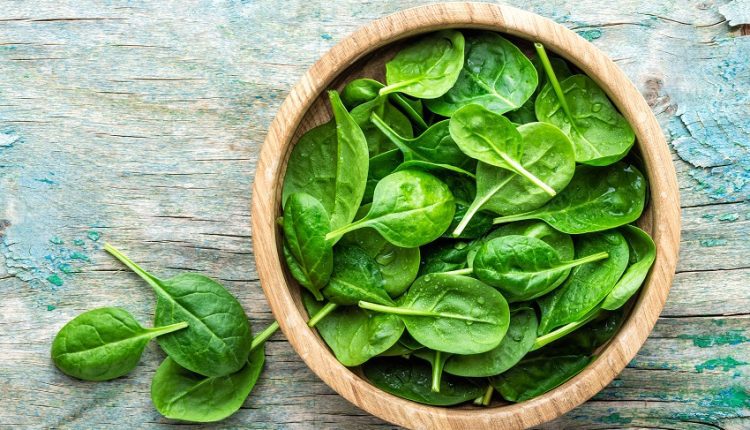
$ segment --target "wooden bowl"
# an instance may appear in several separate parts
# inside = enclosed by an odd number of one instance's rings
[[[647,103],[621,70],[603,53],[573,32],[545,18],[510,7],[480,3],[447,3],[409,9],[372,22],[339,43],[315,63],[291,91],[271,125],[258,162],[253,190],[252,217],[255,256],[261,283],[274,315],[292,346],[311,369],[326,383],[353,404],[389,422],[410,428],[439,428],[462,429],[498,428],[513,429],[533,426],[560,416],[588,399],[611,382],[634,356],[645,341],[658,318],[672,282],[677,261],[680,231],[680,217],[678,188],[669,150],[659,126]],[[341,89],[345,83],[356,77],[369,76],[382,80],[384,62],[393,56],[404,39],[443,28],[468,28],[493,30],[516,38],[542,42],[548,49],[571,62],[597,82],[605,91],[634,128],[637,138],[637,147],[643,159],[650,184],[650,202],[638,224],[653,236],[658,251],[656,261],[637,301],[620,331],[585,370],[563,385],[537,398],[522,403],[481,408],[475,407],[449,408],[421,405],[383,392],[337,361],[317,333],[306,325],[307,315],[301,303],[299,286],[288,273],[281,257],[281,234],[275,222],[281,211],[280,197],[283,178],[290,151],[301,134],[330,118],[325,90],[329,88]]]

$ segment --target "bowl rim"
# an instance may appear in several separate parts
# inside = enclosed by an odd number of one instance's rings
[[[651,332],[665,303],[676,269],[680,236],[680,209],[677,179],[670,152],[657,120],[645,100],[625,74],[603,53],[590,43],[565,27],[539,15],[508,6],[483,3],[464,2],[434,4],[403,10],[368,23],[334,46],[317,61],[291,90],[270,126],[257,163],[252,193],[252,235],[257,269],[262,287],[273,313],[288,341],[310,369],[328,385],[353,404],[386,421],[410,428],[485,428],[501,426],[505,428],[524,428],[540,424],[560,416],[589,399],[612,381],[636,354]],[[601,353],[579,374],[554,390],[526,402],[483,409],[453,409],[423,405],[391,395],[377,388],[338,362],[328,348],[306,323],[288,286],[278,245],[279,237],[275,224],[280,205],[281,184],[292,140],[299,124],[313,103],[342,71],[372,52],[397,40],[443,28],[470,28],[491,30],[528,40],[541,42],[549,50],[571,62],[589,76],[602,88],[633,127],[649,180],[651,201],[639,224],[650,233],[657,247],[657,257],[631,313],[618,332]]]

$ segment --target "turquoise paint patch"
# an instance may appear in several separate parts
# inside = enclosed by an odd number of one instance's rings
[[[750,394],[746,388],[739,386],[733,386],[719,391],[715,395],[698,403],[702,406],[737,409],[750,407]]]
[[[52,311],[56,309],[56,306],[52,305],[47,305],[47,311]]]
[[[64,283],[62,279],[56,274],[52,274],[47,277],[47,281],[54,285],[58,287],[62,286]]]
[[[56,182],[48,178],[36,178],[35,181],[43,183],[50,185],[52,185],[56,184]]]
[[[70,255],[70,259],[73,260],[79,260],[89,262],[90,258],[86,255],[82,253],[78,252],[72,252]]]
[[[715,319],[710,321],[714,324],[718,326],[724,326],[726,323],[726,321],[722,319]]]
[[[63,245],[64,243],[64,241],[60,238],[56,236],[49,239],[49,242],[56,245]]]
[[[23,142],[23,140],[14,127],[6,127],[0,130],[0,150],[10,148],[14,146],[15,144]]]
[[[87,234],[87,236],[90,240],[95,242],[99,240],[101,236],[102,235],[98,232],[94,231],[89,231]]]
[[[321,38],[325,40],[332,40],[333,38],[330,34],[326,33],[322,33],[324,34],[321,34]]]
[[[750,341],[750,338],[745,337],[742,330],[731,330],[724,333],[716,335],[681,335],[677,338],[684,339],[688,339],[692,340],[694,345],[703,348],[724,345],[735,345]]]
[[[632,418],[623,417],[618,413],[613,413],[607,416],[597,419],[598,422],[610,424],[628,424],[632,422]]]
[[[740,217],[738,213],[728,213],[721,215],[718,219],[721,221],[728,221],[732,222],[738,220],[739,218]]]
[[[59,263],[57,267],[60,271],[66,274],[76,273],[75,272],[73,268],[70,264],[64,263]]]
[[[73,242],[74,245],[77,246],[84,246],[85,244],[85,242],[83,240],[79,239],[75,239]]]
[[[733,357],[727,356],[728,357],[708,360],[694,367],[698,373],[703,373],[704,370],[714,370],[719,369],[726,372],[740,366],[743,366],[748,364],[747,362],[737,361]]]
[[[589,30],[585,30],[577,31],[577,34],[589,41],[592,41],[600,38],[603,34],[601,30],[599,29],[593,29]]]
[[[708,239],[706,240],[702,240],[699,242],[701,246],[706,247],[714,247],[726,245],[729,241],[722,239]]]
[[[701,217],[705,219],[711,220],[715,218],[715,215],[713,214],[705,214]]]

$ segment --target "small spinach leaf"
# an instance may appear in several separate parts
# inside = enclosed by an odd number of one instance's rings
[[[507,303],[501,294],[492,288],[472,278],[442,274],[430,274],[417,279],[397,306],[386,306],[365,302],[359,302],[360,307],[382,313],[398,315],[404,322],[410,335],[421,344],[429,348],[446,352],[461,354],[470,354],[484,352],[495,348],[506,334],[509,322],[509,311]]]
[[[438,114],[449,117],[462,107],[471,104],[477,104],[499,114],[520,108],[532,95],[537,86],[538,78],[536,70],[528,58],[512,43],[495,33],[484,31],[470,34],[466,39],[465,63],[454,86],[443,96],[426,102],[428,109]]]
[[[471,380],[450,375],[445,375],[441,380],[439,393],[432,390],[432,372],[430,366],[425,362],[418,360],[409,360],[397,357],[377,358],[366,363],[363,367],[363,371],[368,380],[377,387],[393,395],[420,403],[438,406],[448,406],[463,403],[474,399],[482,395],[485,390],[484,386]]]
[[[495,224],[532,219],[543,220],[559,231],[570,234],[579,234],[606,230],[627,224],[638,219],[643,211],[646,191],[646,182],[643,176],[634,166],[622,163],[618,163],[604,168],[585,166],[577,167],[573,178],[564,190],[542,207],[524,213],[496,218]]]
[[[91,381],[101,381],[113,379],[125,375],[135,368],[148,342],[155,337],[180,330],[188,326],[187,322],[178,322],[164,327],[143,328],[130,313],[120,308],[106,307],[85,312],[72,319],[58,332],[52,344],[51,356],[56,366],[64,373],[75,378]]]
[[[579,373],[592,360],[587,356],[569,355],[571,356],[545,357],[530,358],[523,360],[517,365],[501,375],[491,378],[491,383],[507,401],[520,402],[531,399],[547,392],[561,385]]]
[[[643,283],[648,273],[656,258],[656,250],[654,242],[648,234],[642,230],[632,225],[622,226],[620,230],[628,243],[629,249],[629,265],[625,272],[615,286],[602,303],[601,308],[608,310],[615,310],[621,307],[636,293]]]
[[[455,83],[463,66],[464,58],[464,36],[457,30],[443,30],[425,36],[403,49],[390,61],[386,65],[386,80],[387,86],[379,90],[381,95],[397,92],[424,99],[429,99],[439,97],[448,91]]]

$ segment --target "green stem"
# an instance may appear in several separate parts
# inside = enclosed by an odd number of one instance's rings
[[[549,333],[537,338],[531,350],[532,351],[539,349],[571,333],[596,318],[600,314],[600,310],[597,306],[580,320],[570,323],[559,328]]]
[[[490,323],[493,322],[457,314],[432,312],[413,309],[400,307],[387,306],[364,301],[359,301],[358,305],[361,308],[383,313],[390,314],[408,316],[420,316],[442,318],[448,318],[474,322]]]
[[[365,226],[366,222],[368,221],[366,215],[365,218],[361,219],[350,224],[342,227],[336,230],[330,232],[325,236],[325,240],[330,241],[334,239],[338,238],[351,231],[356,230]]]
[[[458,237],[465,229],[470,221],[473,217],[481,208],[485,204],[496,194],[502,186],[498,185],[493,189],[490,192],[486,193],[480,198],[477,196],[468,209],[457,226],[454,230],[452,234],[454,237]]]
[[[474,272],[472,268],[464,268],[466,269],[461,269],[457,270],[442,272],[442,274],[451,275],[470,275]]]
[[[564,112],[569,119],[571,119],[572,115],[559,82],[554,71],[543,44],[537,42],[534,45],[539,56],[548,78]]]
[[[156,337],[182,329],[188,327],[188,323],[183,321],[173,324],[165,326],[158,327],[154,327],[146,330],[155,337]]]
[[[253,338],[251,345],[251,351],[255,349],[262,344],[272,335],[279,329],[279,324],[275,321]]]
[[[385,95],[391,93],[397,92],[401,89],[410,85],[418,81],[418,79],[412,79],[385,86],[379,90],[379,95]]]
[[[425,130],[429,127],[421,115],[417,112],[414,109],[400,94],[391,94],[389,99],[393,100],[412,121],[415,122],[419,129]]]
[[[432,368],[432,381],[431,390],[434,392],[440,392],[440,388],[441,378],[443,367],[441,364],[442,360],[443,362],[442,351],[435,351],[434,354]]]
[[[565,262],[560,266],[555,267],[556,270],[562,269],[563,270],[571,268],[588,263],[605,259],[607,259],[610,255],[606,252],[601,252],[587,256],[574,260],[567,262]]]
[[[389,140],[405,154],[405,158],[409,155],[416,156],[421,159],[413,150],[412,151],[404,141],[408,140],[401,136],[391,128],[376,114],[372,113],[370,117],[370,122],[376,126]]]
[[[532,219],[532,216],[528,216],[532,213],[529,212],[525,213],[494,218],[493,224],[499,224],[525,220]]]
[[[307,324],[309,328],[310,327],[315,327],[317,324],[319,322],[336,309],[339,306],[335,303],[329,302],[322,308],[311,317]]]
[[[503,152],[498,153],[504,161],[509,164],[516,173],[524,177],[547,193],[549,195],[553,197],[556,195],[556,191],[522,166],[522,165],[513,159]]]
[[[490,384],[487,389],[484,395],[481,399],[481,403],[479,403],[483,406],[489,406],[494,391],[494,387]]]
[[[155,289],[161,290],[161,286],[159,284],[160,280],[143,269],[123,254],[117,249],[108,243],[104,243],[104,249],[135,273]]]

